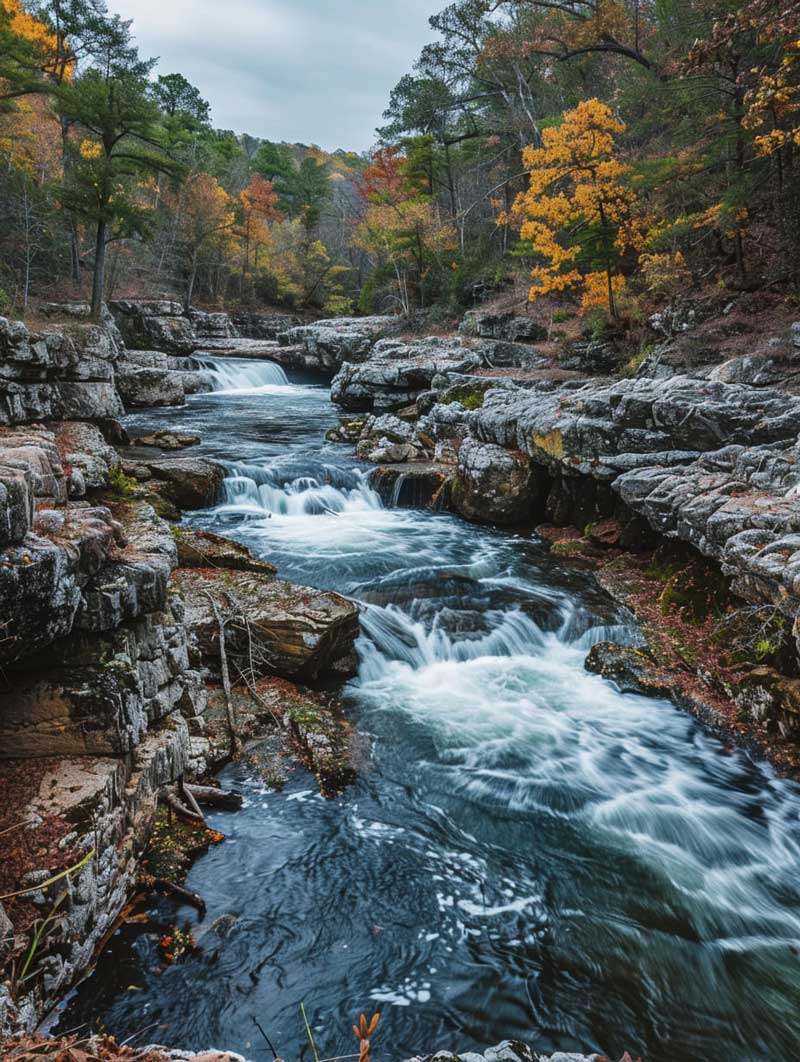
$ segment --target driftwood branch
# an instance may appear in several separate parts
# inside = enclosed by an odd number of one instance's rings
[[[179,782],[180,791],[192,812],[198,817],[205,822],[205,817],[202,812],[195,797],[189,788],[184,784],[183,777]]]
[[[163,797],[168,806],[179,815],[196,824],[205,825],[205,820],[202,814],[197,814],[181,800],[176,787],[170,786],[163,789]]]
[[[201,786],[193,784],[183,784],[184,791],[192,796],[197,803],[226,810],[240,810],[243,804],[243,799],[240,794],[219,789],[209,786]]]
[[[206,914],[206,904],[200,896],[183,887],[165,879],[157,878],[152,882],[152,888],[157,891],[175,898],[196,908],[202,917]]]

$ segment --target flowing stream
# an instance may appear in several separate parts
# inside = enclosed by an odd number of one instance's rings
[[[304,1001],[322,1059],[353,1053],[351,1023],[360,1011],[383,1013],[374,1057],[388,1062],[441,1048],[469,1049],[519,1037],[537,1048],[641,1054],[647,1062],[757,1062],[800,1057],[800,790],[709,735],[691,717],[663,701],[623,694],[582,667],[586,652],[597,639],[638,640],[629,616],[612,606],[588,576],[560,567],[536,539],[471,526],[447,514],[385,508],[347,448],[322,441],[337,419],[325,386],[264,364],[226,360],[208,364],[217,392],[193,398],[186,408],[130,418],[136,430],[168,427],[203,434],[202,451],[230,463],[223,502],[189,521],[236,539],[279,566],[282,577],[347,593],[364,605],[359,674],[345,689],[350,712],[367,747],[357,783],[334,802],[321,799],[310,776],[295,773],[283,793],[275,793],[243,765],[228,767],[221,780],[246,796],[244,812],[211,816],[228,840],[195,863],[187,883],[209,902],[197,954],[162,970],[152,927],[124,926],[60,1017],[64,1029],[98,1017],[121,1039],[155,1023],[166,1027],[140,1037],[198,1049],[216,1044],[261,1060],[272,1058],[253,1021],[257,1018],[283,1059],[311,1058],[298,1005]],[[174,905],[162,900],[153,911],[174,919]]]

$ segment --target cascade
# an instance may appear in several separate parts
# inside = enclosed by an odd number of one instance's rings
[[[272,362],[225,358],[215,358],[195,355],[193,359],[197,363],[212,385],[214,393],[259,392],[267,392],[271,389],[289,387],[289,381],[282,367]]]

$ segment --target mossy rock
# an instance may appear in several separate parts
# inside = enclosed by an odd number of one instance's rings
[[[458,403],[468,410],[473,411],[483,408],[486,392],[490,386],[485,382],[477,382],[473,384],[461,384],[448,389],[439,399],[440,404],[448,405]]]
[[[586,659],[585,666],[587,670],[615,683],[621,692],[651,696],[668,696],[670,692],[668,684],[658,670],[658,663],[650,652],[643,649],[608,642],[595,644]]]
[[[711,615],[721,611],[729,596],[729,583],[725,576],[716,568],[700,561],[696,561],[674,572],[667,577],[665,585],[659,600],[662,612],[665,616],[677,611],[685,621],[701,624]]]

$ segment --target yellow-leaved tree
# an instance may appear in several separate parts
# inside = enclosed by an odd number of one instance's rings
[[[512,210],[522,236],[541,263],[532,270],[531,301],[551,292],[575,291],[581,295],[583,310],[606,305],[612,317],[616,317],[618,298],[626,283],[620,267],[623,256],[630,251],[638,252],[643,246],[642,221],[638,214],[635,193],[630,183],[631,168],[617,157],[615,139],[626,127],[616,119],[608,106],[593,98],[565,113],[560,125],[542,130],[542,147],[524,149],[523,162],[530,175],[528,190],[519,195]]]

